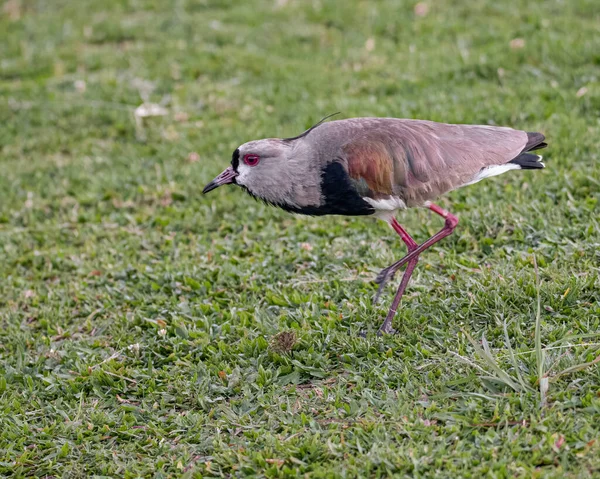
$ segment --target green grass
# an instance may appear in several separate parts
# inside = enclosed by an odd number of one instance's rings
[[[426,16],[414,15],[414,2],[382,1],[82,0],[4,0],[0,27],[0,475],[63,477],[238,477],[253,474],[260,477],[600,477],[600,329],[600,37],[598,0],[429,2]],[[462,123],[500,124],[547,134],[546,171],[513,172],[452,193],[440,202],[461,218],[457,232],[423,256],[394,324],[400,334],[378,338],[375,333],[394,294],[390,285],[378,306],[371,305],[376,272],[404,254],[404,246],[386,225],[371,219],[298,217],[266,207],[231,186],[202,197],[201,188],[228,164],[233,149],[252,138],[295,135],[322,116],[340,110],[343,116],[396,116]],[[420,242],[441,228],[441,220],[421,210],[405,212],[399,219]],[[133,110],[145,100],[164,105],[168,114],[136,123]]]

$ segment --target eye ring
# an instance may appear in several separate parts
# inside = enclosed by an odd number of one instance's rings
[[[249,154],[245,154],[243,158],[243,162],[247,165],[253,167],[259,164],[260,158],[258,155]]]

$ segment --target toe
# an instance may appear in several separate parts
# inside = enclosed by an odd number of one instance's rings
[[[378,336],[382,336],[384,334],[395,334],[397,331],[392,327],[390,323],[384,323],[380,328],[377,333]]]
[[[389,268],[385,268],[378,274],[375,280],[376,284],[384,284],[388,281],[393,277],[393,272],[391,272]]]

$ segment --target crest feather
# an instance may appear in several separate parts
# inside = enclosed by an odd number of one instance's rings
[[[304,137],[313,130],[319,126],[323,123],[328,119],[336,115],[340,114],[340,112],[336,112],[325,117],[305,131],[296,137],[284,138],[282,140],[287,142],[296,140]]]

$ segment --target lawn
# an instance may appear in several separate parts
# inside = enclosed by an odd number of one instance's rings
[[[498,1],[494,0],[453,1],[215,0],[1,0],[0,5],[0,475],[20,477],[389,477],[600,477],[600,363],[600,263],[600,10],[597,0]],[[251,139],[294,135],[335,110],[344,117],[383,116],[511,126],[547,135],[546,170],[510,172],[449,194],[439,202],[461,218],[457,231],[422,256],[394,324],[399,334],[376,337],[399,278],[387,288],[379,304],[372,305],[377,271],[404,255],[405,247],[386,224],[369,218],[294,216],[258,203],[234,186],[203,196],[201,187],[228,165],[234,148]],[[419,242],[441,229],[442,220],[424,210],[410,210],[398,218]],[[158,116],[142,117],[137,109],[143,102],[160,105]]]

